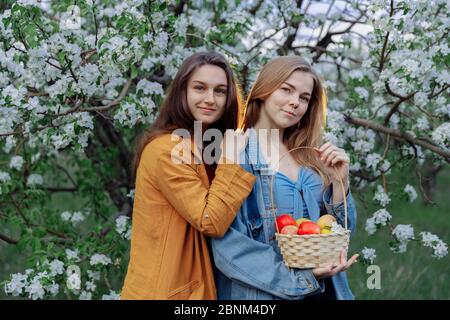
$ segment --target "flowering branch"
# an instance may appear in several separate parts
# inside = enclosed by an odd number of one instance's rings
[[[414,145],[418,145],[423,147],[433,152],[442,156],[448,162],[450,162],[450,152],[429,143],[419,138],[415,138],[407,133],[403,133],[398,130],[392,129],[376,123],[364,119],[348,116],[350,115],[345,115],[345,121],[358,126],[362,126],[380,132],[391,135],[395,139],[403,142],[407,142]]]

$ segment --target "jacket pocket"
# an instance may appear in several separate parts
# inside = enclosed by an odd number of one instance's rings
[[[200,284],[199,280],[194,280],[184,285],[169,292],[167,298],[173,300],[184,300],[189,299],[190,296],[192,292],[200,286]]]
[[[250,229],[252,239],[253,239],[260,242],[265,243],[265,237],[263,225],[263,220],[260,218],[254,218],[250,220],[248,224]]]

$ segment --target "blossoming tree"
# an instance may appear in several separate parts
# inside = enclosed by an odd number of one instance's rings
[[[448,44],[449,21],[447,1],[334,1],[323,2],[280,0],[218,1],[68,0],[54,1],[10,0],[0,4],[0,240],[29,255],[23,272],[11,275],[3,284],[6,294],[36,299],[58,296],[83,299],[116,299],[122,284],[110,281],[126,271],[127,261],[124,257],[131,237],[130,220],[132,213],[133,185],[130,167],[135,136],[155,119],[164,93],[182,60],[195,51],[215,50],[225,54],[233,66],[244,90],[248,90],[260,66],[276,55],[298,54],[310,60],[324,77],[329,98],[325,139],[348,150],[351,157],[351,184],[381,207],[365,222],[368,235],[373,234],[381,227],[390,225],[393,241],[390,246],[397,252],[405,252],[410,240],[420,240],[424,246],[431,247],[433,257],[440,258],[447,254],[447,245],[435,235],[423,230],[417,239],[412,225],[393,224],[394,219],[388,211],[391,198],[401,196],[413,202],[418,194],[410,184],[392,190],[388,182],[391,169],[414,163],[419,181],[426,164],[436,172],[450,161],[449,49]],[[374,249],[365,248],[362,252],[366,261],[372,262],[376,255]],[[433,201],[424,188],[424,198]]]

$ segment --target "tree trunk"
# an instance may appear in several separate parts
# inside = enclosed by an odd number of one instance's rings
[[[423,199],[423,204],[430,205],[431,203],[430,201],[434,202],[434,198],[436,194],[437,190],[437,177],[439,172],[442,168],[442,166],[438,166],[427,160],[422,167],[422,174],[423,172],[422,181],[423,190],[426,196]]]

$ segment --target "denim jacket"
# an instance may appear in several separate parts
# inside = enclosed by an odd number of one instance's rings
[[[276,231],[269,194],[272,171],[267,166],[259,149],[255,132],[251,132],[249,142],[241,155],[241,165],[244,169],[257,177],[252,191],[239,210],[235,219],[223,238],[212,239],[212,248],[215,264],[217,268],[216,276],[217,296],[219,300],[275,300],[279,299],[298,300],[307,296],[323,292],[324,288],[324,280],[317,281],[310,269],[302,269],[288,268],[284,263],[274,235]],[[346,272],[341,272],[331,278],[338,301],[355,299],[349,287]],[[344,225],[344,207],[343,202],[331,206],[332,196],[331,185],[323,194],[323,211],[333,215],[341,225]],[[355,229],[356,219],[356,209],[350,190],[346,197],[348,209],[348,227],[352,235]],[[314,222],[318,217],[310,217]]]

